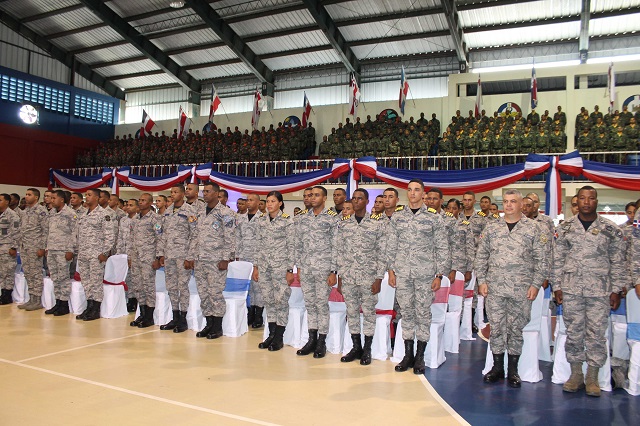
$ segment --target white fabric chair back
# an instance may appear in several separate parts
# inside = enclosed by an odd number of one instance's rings
[[[447,306],[449,297],[450,283],[449,279],[447,277],[443,277],[441,282],[441,286],[439,290],[435,292],[433,301],[431,307],[432,319],[432,323],[444,323],[447,310]]]
[[[388,274],[389,273],[385,272],[384,277],[381,284],[381,290],[378,296],[378,302],[376,305],[376,310],[392,310],[394,306],[395,288],[390,287],[388,283]]]
[[[104,281],[106,284],[117,285],[125,282],[128,271],[127,255],[121,254],[119,255],[110,256],[107,260],[105,267],[104,277]],[[83,271],[79,271],[81,275]]]

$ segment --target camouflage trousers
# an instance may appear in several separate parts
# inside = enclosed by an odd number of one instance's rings
[[[350,334],[361,334],[360,323],[360,309],[362,309],[363,319],[363,326],[362,331],[365,336],[374,336],[376,321],[376,305],[378,301],[378,296],[371,293],[371,289],[374,279],[361,279],[349,280],[342,278],[342,291],[347,309],[347,315]]]
[[[184,259],[169,259],[165,257],[164,265],[165,271],[165,281],[167,290],[173,310],[179,310],[185,312],[188,310],[190,296],[189,287],[189,282],[191,275],[191,270],[184,269]]]
[[[226,311],[226,303],[222,293],[225,287],[226,276],[227,270],[219,271],[217,265],[217,261],[196,261],[195,274],[198,292],[201,300],[201,308],[204,316],[210,316],[223,317]]]
[[[54,285],[54,292],[56,300],[68,301],[71,290],[71,283],[69,277],[69,266],[71,262],[66,260],[64,251],[49,251],[47,256],[50,275],[50,277]]]
[[[155,282],[156,272],[152,265],[154,260],[154,256],[146,256],[142,258],[135,253],[130,256],[131,266],[129,273],[130,279],[130,294],[137,299],[139,304],[151,307],[155,307],[156,295],[156,287]]]
[[[585,297],[578,295],[563,293],[563,316],[567,331],[567,336],[565,348],[568,363],[586,362],[589,366],[601,367],[605,364],[607,356],[606,341],[606,333],[610,311],[609,297]]]
[[[515,298],[511,296],[505,297],[501,295],[490,292],[484,300],[491,329],[490,341],[492,354],[503,354],[506,350],[509,355],[521,355],[523,343],[523,330],[526,325],[530,321],[532,301],[528,300],[525,295],[521,298]]]
[[[78,266],[78,270],[87,300],[93,300],[101,303],[103,299],[103,281],[104,277],[105,263],[100,262],[98,258],[98,254],[91,254],[79,253],[77,262]]]
[[[414,278],[405,277],[396,275],[396,297],[402,311],[402,336],[404,340],[414,340],[414,334],[418,341],[428,342],[430,337],[430,330],[432,315],[431,310],[431,306],[434,296],[431,286],[433,277]]]
[[[260,282],[256,282],[252,280],[249,289],[249,293],[248,293],[251,306],[265,307],[265,303],[264,298],[265,300],[264,290],[262,285]]]
[[[265,303],[267,319],[267,322],[274,322],[280,326],[286,326],[288,322],[289,308],[289,301],[291,290],[286,281],[286,267],[282,268],[266,268],[260,272],[260,279],[259,283]],[[257,304],[252,302],[253,306]]]
[[[308,268],[302,268],[299,277],[307,311],[308,319],[308,329],[313,330],[317,329],[320,334],[327,334],[329,329],[329,307],[328,300],[331,289],[327,284],[327,278],[329,275],[329,270],[318,271]]]
[[[16,277],[15,274],[17,263],[15,257],[12,257],[7,253],[3,254],[0,254],[0,288],[4,290],[12,290],[14,286]]]
[[[25,277],[27,282],[29,294],[36,296],[41,296],[43,289],[43,257],[38,257],[36,249],[23,248],[20,253],[22,263]]]

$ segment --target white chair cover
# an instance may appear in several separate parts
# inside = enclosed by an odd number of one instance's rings
[[[466,283],[464,294],[464,297],[462,313],[462,318],[460,326],[460,340],[472,341],[476,339],[472,335],[472,307],[475,283],[475,272],[472,272],[472,277],[470,281]]]
[[[611,335],[609,336],[611,344],[611,351],[612,357],[624,360],[629,360],[630,356],[630,349],[627,340],[627,327],[626,305],[624,299],[617,311],[611,311],[610,320],[611,318]]]
[[[101,306],[101,318],[117,318],[128,315],[126,304],[127,301],[124,286],[117,284],[125,282],[127,276],[128,270],[127,256],[123,254],[109,257],[105,265],[104,281],[112,284],[103,284],[103,300]],[[78,271],[81,275],[83,271]]]
[[[28,302],[30,297],[28,292],[28,288],[26,280],[23,272],[15,273],[15,280],[14,287],[12,293],[12,297],[14,302],[19,304],[23,304]]]
[[[626,303],[628,327],[627,328],[627,338],[630,348],[630,357],[628,377],[628,382],[625,390],[631,395],[637,396],[640,395],[640,302],[633,288],[626,294]]]
[[[172,306],[166,287],[166,277],[164,268],[161,268],[156,271],[155,286],[156,284],[156,297],[154,315],[154,323],[158,325],[165,325],[173,319]]]
[[[329,312],[330,316],[329,323],[329,331],[326,338],[326,343],[327,351],[333,354],[339,354],[342,352],[345,332],[347,322],[346,305],[342,296],[337,291],[336,286],[333,287],[329,299]]]
[[[69,298],[69,308],[71,313],[78,315],[82,313],[86,308],[87,302],[84,290],[81,281],[71,280],[71,292]]]
[[[297,268],[294,267],[294,281],[290,287],[291,291],[289,302],[289,312],[288,321],[283,338],[283,343],[298,349],[302,348],[308,341],[308,332],[307,313],[305,305],[303,293],[301,289],[297,274]]]
[[[456,272],[456,280],[451,284],[450,289],[448,303],[448,310],[446,314],[444,330],[444,351],[452,353],[458,353],[459,351],[461,325],[460,322],[464,300],[464,275],[460,272]]]
[[[189,293],[190,291],[189,306],[187,312],[187,318],[188,328],[195,331],[200,331],[205,327],[206,322],[202,314],[200,303],[202,302],[198,294],[196,281],[194,276],[192,272],[189,282]]]
[[[51,309],[55,305],[56,301],[54,291],[54,284],[50,277],[43,277],[43,288],[41,301],[44,309]]]
[[[539,291],[537,296],[532,305],[530,322],[523,328],[523,346],[518,365],[518,372],[522,381],[534,383],[541,381],[543,377],[542,373],[539,368],[538,356],[539,348],[538,344],[544,298],[544,291]],[[484,376],[493,366],[493,357],[491,351],[490,342],[488,343],[486,356],[485,367],[482,372]],[[505,366],[508,362],[508,354],[505,350]],[[505,378],[507,372],[505,368]]]
[[[482,330],[486,325],[484,321],[484,308],[485,310],[484,301],[484,297],[477,294],[477,301],[474,320],[475,325],[478,327],[478,330]],[[475,281],[475,270],[473,273],[472,281],[476,282]]]
[[[247,314],[247,307],[246,302],[253,269],[253,264],[249,262],[239,261],[229,262],[227,273],[226,284],[223,294],[226,304],[226,311],[223,320],[223,335],[230,337],[239,337],[248,331]]]
[[[552,362],[551,351],[551,347],[552,343],[551,338],[551,311],[549,307],[551,294],[551,286],[549,286],[544,291],[544,297],[542,309],[541,325],[539,335],[539,340],[538,344],[539,350],[538,357],[539,361]]]

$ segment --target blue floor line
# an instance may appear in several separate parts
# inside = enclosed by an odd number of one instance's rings
[[[470,424],[479,426],[514,425],[559,425],[566,426],[577,425],[581,426],[620,425],[640,425],[640,397],[633,397],[621,389],[610,392],[603,392],[600,398],[588,397],[583,391],[573,394],[562,392],[562,386],[551,383],[553,363],[540,362],[540,368],[544,377],[542,381],[534,384],[523,382],[521,389],[512,389],[503,382],[490,385],[483,383],[481,373],[485,362],[487,343],[479,339],[461,342],[459,354],[446,353],[446,362],[437,369],[427,369],[424,376],[443,399]]]

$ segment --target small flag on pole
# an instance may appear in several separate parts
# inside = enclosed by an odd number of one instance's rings
[[[155,123],[151,118],[146,112],[143,108],[142,124],[144,125],[142,127],[145,132],[151,134],[151,131]],[[144,133],[140,137],[144,137]]]
[[[531,87],[531,108],[534,109],[537,107],[538,103],[538,96],[537,79],[536,74],[535,67],[532,68]]]
[[[217,93],[217,90],[213,84],[212,87],[212,98],[210,106],[209,118],[209,122],[213,122],[214,115],[218,108],[221,104],[221,101]]]
[[[402,66],[401,75],[401,81],[399,97],[399,107],[402,114],[404,115],[405,111],[405,105],[407,97],[409,90],[409,85],[405,73],[404,66]]]
[[[357,116],[357,109],[359,104],[360,98],[360,91],[354,73],[352,73],[351,76],[349,95],[350,109],[349,114],[355,117]]]
[[[479,76],[477,84],[477,90],[475,106],[475,119],[479,119],[481,115],[482,105],[482,89],[481,80],[480,76]]]
[[[303,106],[302,121],[302,128],[307,128],[307,124],[312,108],[308,99],[305,91],[304,96]]]
[[[612,61],[608,70],[608,82],[607,89],[609,97],[609,113],[613,113],[615,105],[615,76],[614,65]]]
[[[262,97],[261,93],[257,90],[255,92],[252,119],[251,123],[252,125],[253,130],[258,130],[258,125],[260,117],[262,106]]]
[[[186,125],[187,123],[188,117],[180,105],[179,111],[178,128],[178,139],[182,139],[187,133],[188,130]]]

